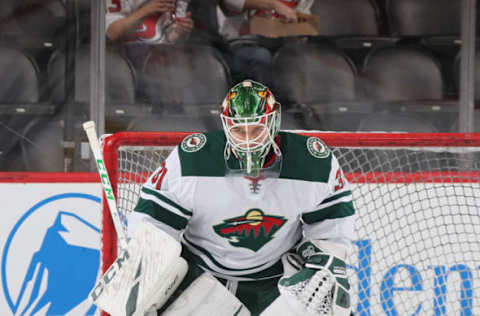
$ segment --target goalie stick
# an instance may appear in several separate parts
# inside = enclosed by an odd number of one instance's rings
[[[95,305],[104,288],[108,283],[108,271],[122,268],[122,263],[129,258],[129,255],[127,249],[128,244],[125,230],[123,229],[115,198],[111,184],[101,151],[101,148],[96,131],[94,121],[88,121],[83,123],[83,128],[87,136],[91,150],[92,150],[95,160],[95,164],[100,177],[105,198],[108,204],[109,209],[117,235],[120,249],[117,259],[95,285],[89,296]]]
[[[95,305],[112,315],[117,316],[122,315],[133,316],[156,315],[156,310],[161,307],[175,290],[183,279],[188,269],[186,261],[180,257],[181,247],[176,240],[151,223],[144,221],[136,231],[128,243],[127,235],[122,223],[106,168],[93,121],[89,121],[82,124],[87,135],[101,180],[105,198],[107,201],[119,242],[119,253],[116,259],[95,285],[89,296]],[[161,248],[155,245],[162,245]]]
[[[88,121],[82,124],[86,134],[95,159],[96,166],[99,173],[104,193],[109,207],[116,233],[117,233],[120,248],[121,252],[127,250],[127,237],[121,221],[113,191],[105,165],[101,151],[101,147],[97,137],[94,121]]]

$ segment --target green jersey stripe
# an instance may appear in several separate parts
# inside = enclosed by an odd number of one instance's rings
[[[341,198],[352,194],[353,193],[349,190],[343,192],[330,197],[322,201],[319,205],[326,204]]]
[[[163,208],[182,217],[189,219],[191,216],[186,215],[180,211],[176,208],[167,203],[162,200],[161,200],[154,195],[148,194],[141,192],[140,195],[140,199],[146,200],[150,200],[155,203],[162,208]]]
[[[177,230],[183,230],[187,225],[188,221],[187,219],[172,212],[160,206],[156,203],[150,200],[140,198],[140,199],[135,208],[134,211],[147,214],[153,218]]]
[[[188,216],[192,216],[193,213],[192,212],[187,210],[181,206],[174,202],[158,192],[147,188],[143,186],[142,191],[143,193],[152,195],[166,203],[173,207],[177,209],[184,214]]]
[[[348,202],[342,202],[328,207],[320,210],[304,213],[301,218],[305,224],[311,224],[320,222],[324,220],[331,219],[341,218],[350,216],[354,214],[355,211],[352,200]]]

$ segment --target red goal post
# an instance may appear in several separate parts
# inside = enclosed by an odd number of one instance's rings
[[[358,234],[349,268],[352,282],[353,308],[356,315],[424,315],[473,315],[480,314],[480,243],[477,235],[480,231],[480,133],[370,133],[306,132],[298,132],[309,137],[319,137],[333,150],[353,187],[353,197],[358,216],[356,227]],[[120,212],[125,214],[135,206],[140,186],[168,154],[189,132],[121,132],[106,137],[103,142],[104,159]],[[105,272],[116,257],[117,248],[116,234],[106,202],[103,206],[102,233],[102,268]]]

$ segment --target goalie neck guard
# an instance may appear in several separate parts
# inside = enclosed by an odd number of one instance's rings
[[[275,140],[280,128],[280,119],[281,107],[267,87],[257,82],[250,80],[246,80],[231,88],[224,100],[222,105],[221,118],[223,127],[227,141],[224,153],[225,162],[229,160],[232,153],[239,162],[240,167],[237,171],[249,177],[258,177],[264,169],[265,159],[272,148],[277,157],[274,165],[278,168],[281,161],[281,152]],[[227,170],[235,174],[234,169],[230,168],[227,162]]]

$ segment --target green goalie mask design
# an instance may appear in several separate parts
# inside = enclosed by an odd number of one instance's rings
[[[272,146],[277,156],[281,156],[281,152],[275,141],[275,137],[278,133],[280,128],[280,116],[281,112],[280,105],[275,99],[273,95],[267,87],[257,82],[249,80],[246,80],[232,87],[223,101],[221,117],[223,128],[225,132],[227,143],[225,150],[225,159],[228,160],[232,151],[240,163],[240,167],[247,176],[257,177],[264,164],[266,156]]]

